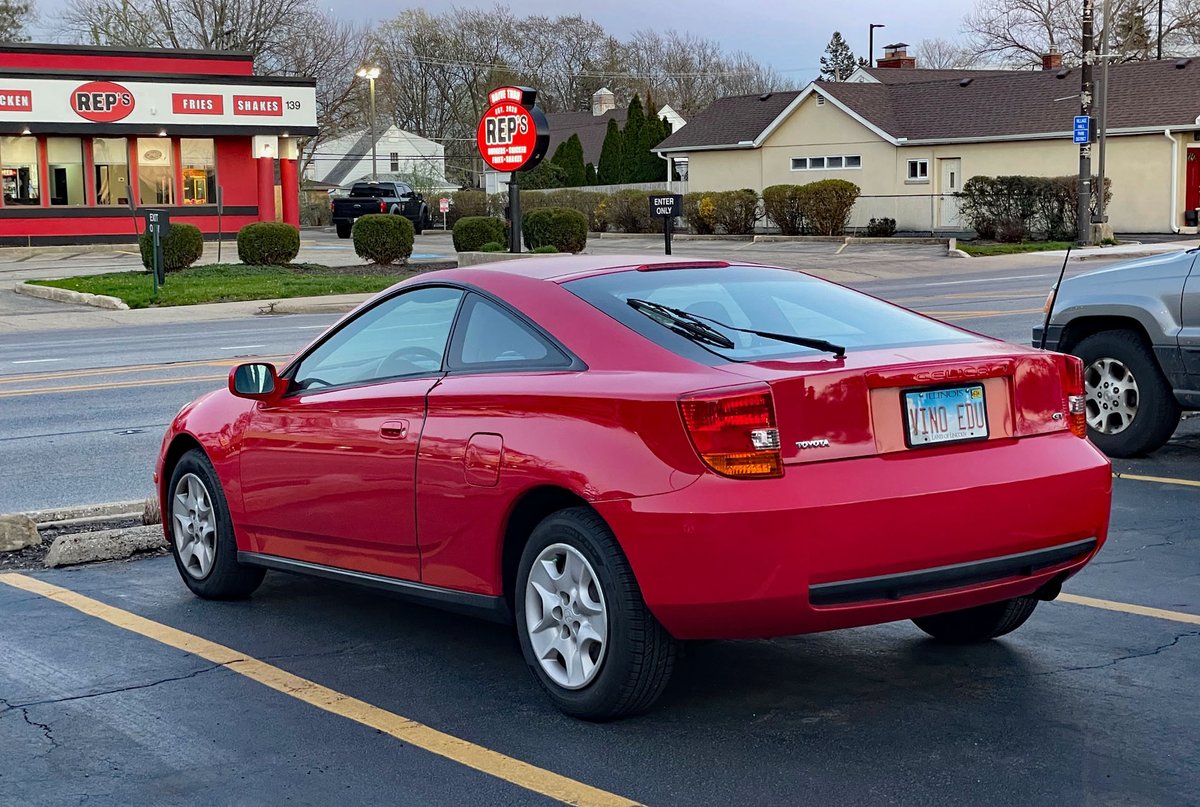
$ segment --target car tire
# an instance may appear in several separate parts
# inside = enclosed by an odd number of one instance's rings
[[[1151,349],[1140,335],[1130,330],[1112,330],[1089,335],[1070,351],[1083,361],[1089,438],[1107,455],[1121,458],[1141,455],[1155,451],[1168,441],[1178,426],[1181,408]]]
[[[340,239],[348,239],[351,237],[352,225],[345,223],[338,223],[336,226],[336,230],[337,234]]]
[[[423,207],[419,212],[417,219],[414,222],[414,235],[418,235],[422,234],[426,226],[426,222],[427,212]]]
[[[515,622],[524,659],[554,704],[567,715],[591,721],[606,721],[645,711],[659,698],[671,676],[677,656],[677,643],[647,608],[629,563],[610,529],[594,511],[583,507],[560,511],[546,518],[534,529],[521,555],[514,592]]]
[[[1038,603],[1038,599],[1031,597],[1021,597],[973,608],[913,619],[915,625],[936,640],[953,644],[965,644],[987,641],[1007,634],[1017,629],[1032,615]]]
[[[183,581],[193,593],[205,599],[224,600],[245,598],[257,589],[266,575],[263,568],[237,562],[237,547],[228,506],[218,478],[211,464],[202,451],[193,449],[182,456],[172,472],[165,503],[165,515],[168,520],[168,538],[171,552]]]

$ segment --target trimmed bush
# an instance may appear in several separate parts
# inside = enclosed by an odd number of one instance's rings
[[[1072,240],[1076,234],[1078,195],[1077,177],[1069,176],[1051,178],[1015,175],[994,177],[975,176],[966,181],[959,196],[961,213],[965,222],[983,239],[1014,243],[1030,238],[1042,240]],[[1099,200],[1099,180],[1093,177],[1090,210],[1095,213]],[[1106,205],[1112,196],[1112,181],[1106,178],[1104,190]]]
[[[561,251],[555,246],[548,244],[537,247],[531,250],[531,253],[536,254],[556,254]]]
[[[743,235],[753,233],[759,214],[757,193],[749,189],[720,192],[714,195],[715,209],[714,215],[717,225],[728,235]]]
[[[203,237],[199,228],[190,224],[176,223],[170,225],[170,230],[162,242],[164,272],[173,272],[183,270],[195,263],[201,257],[203,250]],[[153,263],[153,240],[150,232],[146,231],[139,236],[139,244],[142,261],[145,268],[151,270]]]
[[[572,189],[560,189],[549,191],[536,191],[528,193],[522,191],[521,200],[523,210],[528,211],[548,207],[568,208],[579,211],[585,216],[589,231],[597,231],[597,207],[607,195],[599,192]]]
[[[355,221],[351,231],[352,240],[357,256],[379,265],[389,265],[395,263],[406,263],[412,253],[414,240],[414,228],[411,222],[403,216],[387,214],[370,214],[360,217]]]
[[[826,236],[834,236],[843,234],[847,226],[850,215],[860,193],[859,186],[845,180],[829,179],[801,185],[798,195],[799,211],[813,233]]]
[[[472,216],[458,219],[453,228],[453,244],[457,252],[478,251],[485,244],[491,242],[502,243],[506,241],[506,227],[504,221],[498,218],[483,216]]]
[[[890,237],[894,235],[896,230],[896,222],[894,218],[886,217],[881,218],[871,218],[868,223],[867,230],[867,235],[871,237]]]
[[[489,215],[489,201],[488,196],[483,190],[464,190],[453,192],[449,197],[451,201],[450,209],[446,215],[446,225],[453,228],[457,221],[465,217],[484,216]]]
[[[238,258],[241,262],[248,265],[283,266],[292,262],[298,254],[300,243],[299,233],[297,229],[288,224],[276,222],[260,222],[246,225],[240,229],[237,235]]]
[[[765,214],[780,230],[782,235],[795,236],[803,233],[805,224],[800,205],[801,185],[789,184],[780,184],[765,188],[762,195]]]
[[[588,223],[584,214],[576,210],[564,208],[549,207],[531,210],[522,216],[522,228],[525,241],[529,248],[534,251],[546,246],[552,246],[558,252],[578,253],[583,250],[587,242]]]
[[[715,232],[716,223],[715,212],[715,204],[710,194],[701,192],[692,192],[684,195],[683,202],[683,218],[694,234],[711,234]]]
[[[628,189],[616,192],[603,199],[597,207],[596,213],[598,229],[602,231],[612,229],[628,233],[662,233],[663,219],[650,214],[649,197],[656,191]],[[669,191],[661,190],[665,194]]]
[[[487,253],[502,252],[506,251],[507,247],[503,244],[498,242],[489,242],[480,246],[478,251]]]

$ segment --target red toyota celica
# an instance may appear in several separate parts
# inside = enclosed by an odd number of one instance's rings
[[[333,326],[283,368],[249,363],[232,370],[228,386],[184,407],[165,435],[157,470],[165,530],[183,581],[201,598],[246,597],[270,568],[343,580],[515,624],[526,661],[556,706],[573,716],[603,720],[647,709],[667,685],[680,640],[782,636],[908,619],[938,640],[985,641],[1016,629],[1094,556],[1107,536],[1111,487],[1109,463],[1087,440],[1080,360],[991,340],[802,273],[770,267],[694,261],[589,256],[529,260],[418,275],[380,294]]]

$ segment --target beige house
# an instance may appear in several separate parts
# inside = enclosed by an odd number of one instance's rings
[[[827,178],[848,179],[862,188],[851,226],[864,226],[870,217],[895,217],[899,231],[963,231],[956,194],[969,177],[1019,174],[1041,176],[1078,175],[1079,147],[1072,142],[1073,116],[1079,113],[1079,70],[1062,69],[1048,58],[1046,71],[953,71],[894,68],[859,69],[846,83],[813,82],[800,91],[721,98],[656,149],[666,159],[689,159],[689,190],[761,189],[777,183],[801,184]],[[1118,233],[1197,232],[1195,211],[1200,210],[1200,60],[1179,59],[1114,66],[1110,73],[1107,172],[1113,191],[1108,220]]]

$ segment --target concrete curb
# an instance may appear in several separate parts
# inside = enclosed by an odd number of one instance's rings
[[[363,294],[361,301],[332,301],[324,302],[301,298],[294,300],[284,299],[276,301],[260,301],[263,305],[259,313],[265,315],[305,314],[344,313],[352,311],[364,302],[374,296],[374,293]]]
[[[545,254],[494,252],[474,252],[458,252],[458,264],[460,268],[491,263],[532,258],[532,259],[570,256],[565,253],[553,253]]]
[[[673,240],[680,241],[734,241],[749,242],[756,238],[751,235],[733,235],[713,234],[707,235],[675,232],[672,236]],[[631,239],[663,241],[663,233],[637,233],[609,232],[589,232],[588,239]]]
[[[123,301],[115,297],[73,291],[54,287],[37,285],[21,282],[14,287],[14,292],[27,296],[66,303],[82,304],[109,310],[129,310],[129,306]]]
[[[167,546],[161,525],[149,525],[140,527],[100,531],[59,536],[51,545],[44,560],[44,567],[50,568],[96,562],[125,559],[137,553],[162,549]]]
[[[145,505],[145,499],[115,502],[32,511],[25,514],[39,524],[43,524],[81,519],[94,519],[106,517],[115,517],[133,514],[140,516]]]

